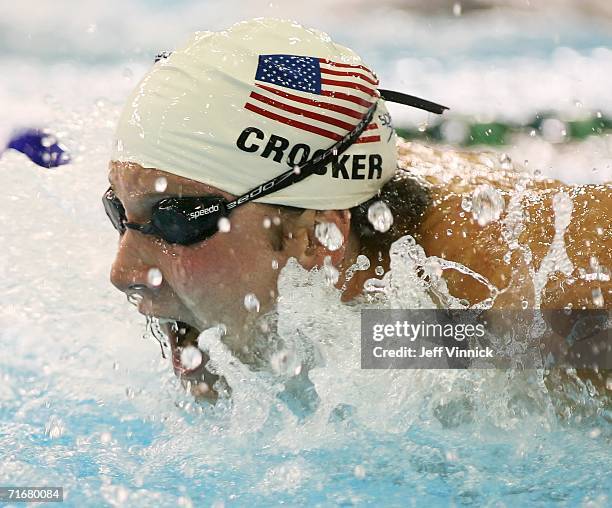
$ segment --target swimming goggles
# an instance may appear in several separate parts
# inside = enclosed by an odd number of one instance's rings
[[[227,218],[234,209],[251,201],[281,190],[319,172],[335,158],[345,152],[359,137],[370,123],[374,115],[377,105],[377,100],[370,107],[360,122],[343,138],[327,149],[302,164],[288,170],[231,201],[221,196],[185,197],[176,197],[164,198],[154,205],[151,212],[151,220],[144,224],[128,222],[124,206],[111,188],[106,191],[102,199],[106,213],[117,231],[122,235],[128,229],[136,230],[144,234],[156,236],[170,243],[184,245],[190,245],[208,239],[218,232],[220,219]],[[398,92],[379,90],[383,99],[398,102],[439,114],[449,108]]]

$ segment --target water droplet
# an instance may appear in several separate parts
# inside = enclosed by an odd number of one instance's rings
[[[508,170],[513,168],[512,160],[511,159],[508,154],[504,153],[503,152],[500,156],[499,160],[501,164],[501,168],[504,170]]]
[[[190,370],[194,369],[199,366],[202,362],[203,357],[201,351],[197,348],[193,346],[186,346],[181,352],[180,356],[180,360],[181,364],[185,369]]]
[[[438,260],[429,258],[423,265],[424,272],[429,276],[436,279],[440,278],[443,272],[443,267]]]
[[[370,261],[368,257],[366,256],[367,255],[359,254],[354,265],[355,269],[359,271],[363,271],[369,269],[370,267]]]
[[[126,387],[126,395],[128,399],[133,399],[135,396],[135,392],[133,388],[131,387]]]
[[[442,136],[447,143],[454,144],[460,144],[465,142],[469,135],[469,128],[468,124],[460,120],[455,119],[451,119],[442,123],[440,130]]]
[[[342,233],[336,225],[335,223],[320,222],[315,225],[315,235],[321,244],[331,251],[336,251],[343,245],[344,239]]]
[[[286,372],[288,365],[290,361],[290,357],[287,351],[283,350],[275,353],[271,356],[270,360],[270,364],[274,372],[278,374],[282,374]]]
[[[366,474],[365,468],[361,465],[357,465],[354,469],[354,476],[359,479],[361,479],[365,478]]]
[[[600,436],[601,434],[601,429],[599,428],[593,428],[589,433],[589,437],[594,439]]]
[[[269,229],[271,227],[272,223],[271,219],[269,217],[265,217],[263,220],[263,226],[265,229]]]
[[[230,231],[231,229],[231,224],[230,220],[226,217],[221,217],[223,218],[220,218],[217,225],[218,225],[218,230],[221,232],[226,233]]]
[[[504,208],[505,204],[504,199],[500,192],[488,184],[478,185],[472,196],[472,213],[474,220],[476,220],[481,227],[499,219]]]
[[[155,267],[150,269],[149,268],[147,275],[147,280],[150,286],[156,287],[161,285],[163,280],[163,276],[161,271],[157,268]]]
[[[450,462],[454,462],[458,461],[459,458],[456,452],[452,451],[447,451],[445,455],[446,456],[446,460]]]
[[[167,189],[167,179],[164,177],[160,177],[155,180],[155,188],[156,192],[162,193],[163,192]]]
[[[461,204],[461,208],[466,212],[470,212],[472,209],[472,197],[470,196],[464,196],[462,199]]]
[[[301,169],[298,165],[294,166],[293,171],[294,174],[299,175],[301,173]]]
[[[281,218],[279,216],[275,216],[274,218],[273,216],[272,222],[275,226],[279,226],[281,223]]]
[[[193,395],[198,396],[206,396],[207,393],[210,392],[210,386],[206,383],[202,381],[200,382],[199,382],[193,387],[192,391]]]
[[[249,293],[245,295],[244,300],[244,305],[246,309],[250,312],[259,312],[260,308],[260,303],[255,294],[251,293]]]
[[[108,432],[104,432],[100,434],[100,442],[104,444],[105,444],[109,443],[112,439],[112,437],[110,433]]]
[[[546,118],[542,123],[540,127],[542,133],[542,137],[547,141],[554,144],[563,142],[566,136],[567,130],[566,126],[564,122],[556,118]]]
[[[275,259],[273,259],[271,265],[274,270],[277,270],[279,266],[279,264],[277,260]]]
[[[141,302],[142,302],[143,298],[142,294],[138,293],[130,293],[128,294],[127,295],[127,299],[129,303],[137,307],[138,307]]]
[[[64,432],[65,428],[63,423],[61,419],[55,416],[51,416],[45,427],[45,435],[52,439],[56,439],[62,436]]]
[[[385,291],[387,287],[387,283],[384,280],[371,278],[365,281],[363,286],[363,290],[368,293],[381,293]]]
[[[115,361],[113,364],[113,370],[117,371],[119,368],[119,363]]]
[[[452,236],[453,232],[452,229],[448,228],[450,229],[447,229],[446,234],[447,232],[447,236]]]
[[[601,236],[602,234],[603,236],[603,228],[601,227],[597,227],[596,230],[597,234]]]
[[[202,351],[208,351],[211,345],[219,342],[226,333],[226,328],[224,324],[219,324],[201,332],[197,340],[198,348]]]
[[[521,302],[521,306],[523,310],[526,310],[528,308],[529,304],[528,300],[524,299],[522,299]]]
[[[331,256],[325,256],[324,261],[323,270],[325,279],[328,286],[334,286],[338,282],[339,276],[339,271],[335,268],[331,262]]]
[[[393,224],[393,215],[387,204],[382,201],[377,201],[371,205],[368,210],[368,219],[376,231],[382,232],[383,233],[388,231]]]
[[[385,272],[383,267],[379,265],[375,267],[375,273],[377,276],[381,276],[384,275]]]
[[[52,135],[47,135],[41,138],[41,145],[46,148],[48,148],[57,143],[57,139]]]
[[[603,307],[604,305],[604,298],[602,292],[600,288],[596,288],[592,290],[593,304],[598,307]]]

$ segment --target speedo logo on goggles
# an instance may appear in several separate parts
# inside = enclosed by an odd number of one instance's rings
[[[188,217],[192,219],[196,219],[199,217],[203,215],[207,215],[211,213],[218,212],[220,208],[218,204],[215,204],[211,206],[210,207],[198,210],[194,212],[189,213]]]

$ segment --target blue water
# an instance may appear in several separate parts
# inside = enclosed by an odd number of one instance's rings
[[[127,398],[112,402],[83,397],[72,400],[61,397],[55,382],[34,371],[14,371],[3,366],[3,376],[10,376],[12,386],[32,387],[1,407],[0,445],[4,452],[1,483],[63,485],[69,506],[126,505],[130,506],[173,505],[189,498],[195,507],[224,501],[226,506],[275,506],[282,503],[292,506],[356,506],[382,504],[386,506],[486,506],[502,502],[506,506],[578,506],[593,502],[590,506],[608,506],[612,488],[610,482],[610,431],[593,438],[593,423],[545,426],[537,418],[523,417],[516,429],[509,430],[477,425],[463,425],[445,430],[426,417],[392,433],[365,429],[348,417],[341,421],[330,422],[323,431],[328,435],[323,442],[296,450],[274,445],[280,422],[272,413],[263,431],[246,436],[227,436],[223,419],[213,414],[200,415],[181,408],[165,408],[146,415]],[[61,414],[65,430],[61,437],[52,438],[43,431],[51,416]],[[168,434],[175,428],[194,435],[189,442]],[[109,442],[103,443],[99,436],[112,431]],[[20,418],[14,418],[28,406],[34,406]]]

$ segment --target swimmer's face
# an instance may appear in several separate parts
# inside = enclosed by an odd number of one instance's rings
[[[119,238],[118,251],[111,273],[111,282],[122,291],[129,294],[133,285],[140,285],[138,292],[143,297],[138,309],[143,314],[181,321],[201,330],[220,323],[227,327],[230,347],[237,350],[245,344],[241,341],[257,316],[270,310],[275,303],[278,273],[290,257],[296,257],[305,268],[321,265],[326,255],[332,255],[332,262],[341,264],[345,251],[344,247],[331,253],[314,239],[314,221],[319,220],[334,221],[347,238],[350,224],[349,214],[345,211],[315,212],[296,213],[290,221],[276,206],[254,203],[249,203],[234,210],[230,216],[231,228],[229,232],[218,232],[202,242],[186,246],[169,243],[161,239],[129,229]],[[145,223],[150,220],[152,206],[165,197],[221,195],[230,201],[234,196],[202,183],[153,169],[145,169],[137,165],[113,162],[110,166],[109,180],[116,195],[124,205],[128,222]],[[245,295],[253,293],[260,302],[259,314],[245,307]],[[162,274],[161,284],[154,286],[148,275],[156,267]],[[162,177],[166,179],[166,189],[162,193],[155,191],[155,181]],[[264,227],[265,219],[282,218],[281,224]]]

